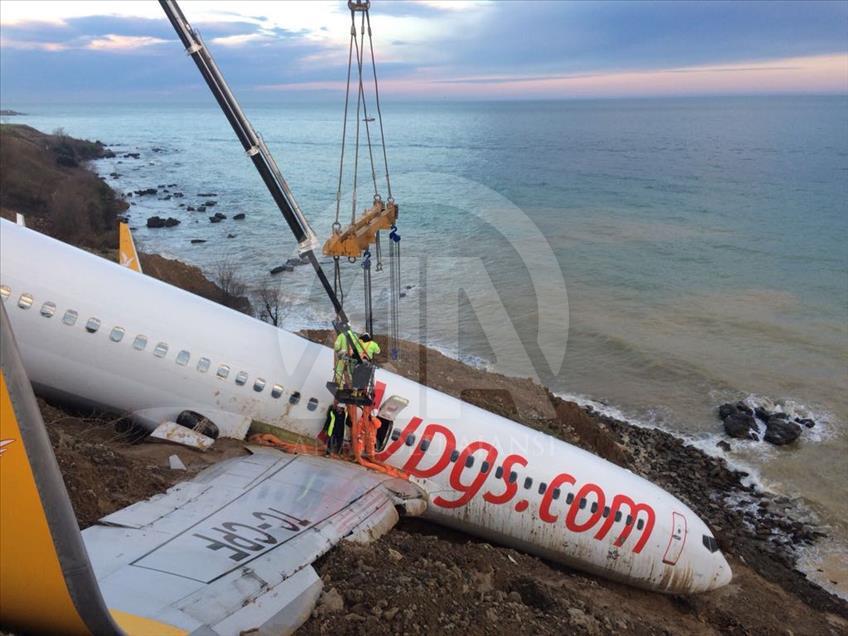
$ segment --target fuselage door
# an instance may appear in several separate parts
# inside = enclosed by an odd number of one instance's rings
[[[672,533],[665,554],[663,558],[663,562],[670,565],[675,565],[685,545],[687,533],[687,527],[686,518],[677,512],[673,512]]]

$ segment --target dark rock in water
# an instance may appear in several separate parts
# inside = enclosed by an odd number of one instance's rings
[[[132,192],[128,192],[123,195],[127,198],[129,198],[133,197],[133,193]]]
[[[795,418],[795,422],[808,428],[812,428],[817,424],[814,420],[807,418]]]
[[[136,152],[129,152],[131,153],[126,153],[122,155],[125,158],[139,159],[140,157],[140,153]]]
[[[284,271],[289,271],[289,272],[293,271],[293,267],[285,265],[281,265],[275,267],[270,270],[270,272],[272,275],[280,273]]]
[[[178,198],[182,198],[184,197],[184,193],[180,192],[174,192],[173,195],[173,197]]]
[[[213,197],[217,196],[217,193],[198,193],[197,196],[200,197]]]
[[[238,213],[232,218],[235,220],[244,220],[245,218],[245,213]]]
[[[216,212],[214,216],[215,216],[222,219],[226,219],[227,217],[226,215],[220,212]]]
[[[741,439],[759,440],[756,423],[755,419],[751,415],[744,413],[737,412],[730,415],[724,419],[724,427],[725,431],[729,436]]]
[[[152,229],[167,227],[172,227],[180,224],[179,220],[169,216],[166,220],[158,216],[152,216],[147,219],[147,227]]]
[[[217,202],[212,200],[204,202],[206,203],[203,204],[208,207],[212,207],[218,204],[217,203]]]
[[[801,428],[798,424],[776,416],[772,416],[767,423],[767,429],[763,440],[776,445],[784,445],[789,444],[797,440],[801,433]]]
[[[158,192],[157,188],[151,188],[153,187],[141,190],[136,190],[135,193],[138,196],[154,195]]]
[[[400,292],[399,297],[401,298],[405,298],[407,296],[406,292]]]
[[[109,173],[109,176],[114,179],[120,178],[122,176],[118,173],[116,172],[113,172]]]
[[[718,447],[727,452],[730,452],[732,449],[730,443],[724,440],[720,440],[716,445]]]
[[[151,150],[156,153],[164,152],[165,150],[164,148],[158,147],[153,147]]]
[[[408,290],[411,290],[413,287],[413,285],[407,285],[404,287]]]
[[[769,420],[773,418],[788,420],[789,418],[788,414],[781,412],[777,412],[770,415]]]
[[[755,409],[755,416],[764,422],[767,422],[771,415],[771,413],[761,406],[757,406]]]
[[[190,212],[196,211],[196,208],[193,206],[187,206],[186,209],[188,211],[192,211]]]
[[[186,207],[184,203],[182,203],[178,205],[178,207],[182,208]]]
[[[206,240],[202,239],[192,239],[191,242],[191,244],[201,244],[207,242]]]
[[[236,238],[236,235],[234,234],[228,234],[227,237],[229,239]]]
[[[212,216],[208,217],[210,222],[213,223],[219,223],[223,220],[219,217],[217,216]]]
[[[202,205],[197,207],[197,211],[201,212],[205,212],[207,207]]]
[[[172,198],[170,194],[160,198],[160,200],[170,200]]]
[[[723,420],[731,415],[736,414],[738,411],[736,404],[730,403],[726,403],[719,406],[718,411],[719,418]]]
[[[736,406],[737,410],[743,413],[754,416],[754,412],[752,408],[747,405],[744,401],[737,401]]]

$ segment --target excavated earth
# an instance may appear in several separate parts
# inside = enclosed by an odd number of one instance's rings
[[[559,399],[536,383],[477,370],[417,344],[402,343],[400,362],[386,366],[406,376],[577,445],[648,478],[683,500],[710,524],[735,574],[731,584],[714,592],[688,597],[656,594],[614,583],[415,519],[406,519],[384,537],[369,545],[342,543],[315,564],[326,585],[318,606],[301,631],[306,634],[426,634],[439,632],[465,634],[538,633],[615,634],[848,634],[848,604],[809,581],[794,568],[796,547],[812,544],[820,537],[791,502],[745,485],[745,474],[730,469],[723,459],[711,457],[663,431],[632,426]],[[67,407],[39,401],[53,446],[81,527],[86,528],[103,515],[160,492],[219,460],[246,452],[240,442],[221,439],[206,453],[158,442],[135,444],[116,432],[114,415],[75,412]],[[84,162],[108,152],[102,145],[39,133],[31,128],[3,125],[0,153],[0,215],[8,218],[21,211],[40,230],[114,259],[114,217],[126,208],[125,201],[84,168]],[[215,300],[223,294],[196,268],[142,255],[145,272]],[[177,454],[188,470],[170,470],[167,458]],[[306,337],[326,343],[331,336],[327,332],[306,332]],[[72,192],[78,205],[61,205]],[[83,219],[92,232],[77,233]]]

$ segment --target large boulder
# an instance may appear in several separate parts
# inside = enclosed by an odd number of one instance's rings
[[[732,437],[742,439],[759,440],[757,425],[754,417],[746,413],[737,412],[730,415],[724,419],[724,428],[726,433]]]
[[[789,444],[797,440],[800,436],[802,430],[800,425],[794,422],[788,420],[784,414],[776,414],[769,418],[765,435],[764,440],[776,445],[784,445]]]

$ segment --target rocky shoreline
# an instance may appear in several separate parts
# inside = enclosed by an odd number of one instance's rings
[[[549,633],[848,633],[848,604],[807,579],[795,566],[798,548],[815,543],[822,535],[789,500],[764,492],[746,483],[748,475],[658,429],[640,427],[559,398],[533,382],[478,370],[418,344],[403,342],[396,372],[579,446],[648,478],[683,500],[710,524],[734,571],[734,582],[719,591],[692,597],[671,597],[636,590],[569,570],[507,548],[498,547],[416,520],[406,520],[387,536],[368,546],[344,545],[332,551],[316,565],[325,582],[325,594],[303,633],[429,633],[435,631],[474,633],[530,632]],[[5,218],[22,211],[31,227],[113,259],[116,244],[115,218],[127,208],[125,200],[85,168],[85,162],[110,152],[106,146],[45,135],[28,127],[3,125],[0,131],[0,212]],[[46,404],[53,442],[80,522],[85,525],[115,509],[161,490],[186,474],[175,474],[162,467],[154,444],[133,446],[114,433],[112,419],[96,414],[77,415]],[[143,255],[144,272],[218,301],[222,292],[196,268],[154,255]],[[88,207],[58,206],[48,193],[72,188]],[[212,457],[180,450],[191,473],[207,465]],[[78,217],[79,209],[85,209],[89,231],[80,234],[66,216]],[[99,479],[100,469],[126,472],[132,466],[133,479]],[[333,337],[327,331],[306,331],[304,335],[322,343]],[[25,152],[28,169],[10,168]],[[59,161],[63,152],[78,164]],[[55,150],[61,144],[69,145],[71,152]],[[240,451],[222,447],[218,453]]]

